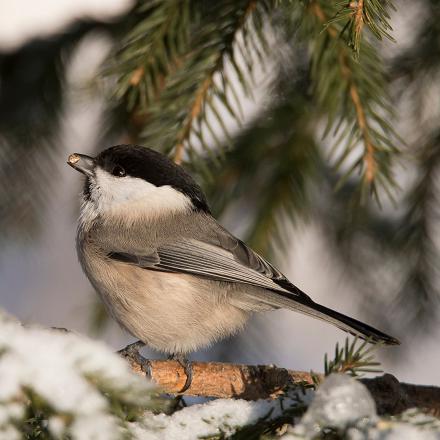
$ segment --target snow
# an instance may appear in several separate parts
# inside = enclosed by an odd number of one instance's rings
[[[76,20],[83,19],[92,19],[108,21],[113,19],[127,11],[134,4],[134,0],[41,0],[37,1],[22,0],[0,1],[0,51],[11,51],[18,48],[32,38],[49,36],[60,31]]]
[[[316,393],[315,397],[301,421],[297,431],[303,435],[310,436],[319,431],[322,426],[329,427],[342,428],[364,418],[369,418],[374,419],[376,416],[376,409],[375,402],[365,386],[353,378],[343,374],[333,374],[321,385]]]
[[[137,440],[166,440],[170,439],[189,440],[222,435],[227,438],[232,435],[241,427],[253,424],[262,418],[272,419],[280,416],[285,408],[298,403],[297,398],[280,398],[273,400],[260,400],[251,402],[243,400],[220,399],[206,403],[185,408],[169,416],[162,414],[157,415],[147,414],[139,423],[134,423],[131,429]]]
[[[401,423],[396,423],[398,424],[391,425],[386,428],[376,427],[370,430],[367,437],[359,437],[363,438],[383,440],[431,440],[440,439],[440,433],[431,431],[424,430],[419,427]],[[356,440],[353,436],[352,439]]]
[[[115,395],[120,403],[149,406],[152,387],[148,382],[132,373],[125,362],[102,344],[73,334],[60,331],[35,328],[26,328],[0,314],[0,376],[1,380],[0,395],[0,438],[14,438],[7,430],[11,430],[11,422],[21,420],[25,415],[26,395],[23,390],[30,390],[54,410],[57,415],[69,415],[69,418],[55,417],[49,421],[49,428],[55,437],[59,437],[61,433],[68,432],[73,439],[112,439],[120,438],[121,420],[111,412],[110,398]],[[67,419],[72,419],[72,423],[68,425]]]
[[[379,418],[376,412],[375,404],[371,395],[365,386],[353,378],[342,374],[333,374],[328,377],[318,389],[312,402],[309,406],[306,413],[295,427],[289,429],[287,434],[283,436],[283,440],[305,439],[318,438],[330,429],[338,432],[348,440],[440,440],[440,423],[437,419],[410,409],[398,417],[392,418]]]

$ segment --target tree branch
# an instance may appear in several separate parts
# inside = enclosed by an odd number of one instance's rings
[[[192,366],[193,376],[191,386],[182,395],[224,398],[238,398],[249,400],[272,398],[283,393],[289,387],[296,386],[313,385],[313,380],[311,374],[306,372],[289,370],[271,365],[265,366],[257,366],[211,362],[193,362]],[[436,387],[400,383],[393,375],[386,374],[372,379],[361,379],[375,399],[379,414],[397,414],[407,409],[415,407],[422,409],[440,418],[440,388]],[[129,363],[132,370],[136,373],[146,377],[150,377],[165,393],[178,394],[185,384],[186,376],[183,366],[177,361],[171,360],[148,360],[144,358],[135,350],[129,350],[123,354]]]
[[[356,51],[359,51],[360,42],[361,38],[362,30],[364,22],[364,0],[358,0],[357,3],[355,2],[350,3],[350,7],[352,7],[354,11],[355,19],[354,18],[355,23],[354,24],[355,30],[354,47]]]
[[[256,8],[256,0],[250,0],[242,15],[238,21],[237,26],[232,35],[230,41],[230,45],[226,44],[224,48],[217,54],[217,59],[213,66],[208,72],[204,80],[195,93],[194,99],[190,108],[185,122],[177,137],[177,139],[173,159],[175,163],[180,164],[182,163],[185,145],[185,142],[189,139],[193,126],[193,124],[203,109],[203,105],[206,100],[208,94],[214,83],[214,77],[216,73],[220,71],[223,67],[225,55],[230,51],[235,40],[235,36],[242,30],[247,19]]]
[[[369,134],[370,128],[365,113],[363,104],[356,84],[353,78],[353,73],[349,61],[349,55],[345,46],[341,45],[339,48],[338,62],[340,67],[342,77],[347,81],[348,85],[349,96],[356,114],[356,119],[363,141],[364,147],[363,160],[365,168],[364,179],[370,184],[374,181],[376,174],[377,164],[375,155],[376,147],[373,143]],[[354,14],[355,16],[355,24],[356,34],[358,35],[357,39],[360,39],[363,23],[363,0],[360,0],[355,8]],[[310,9],[322,24],[327,23],[328,19],[317,1],[311,3]],[[336,28],[332,25],[327,25],[325,29],[331,39],[335,40],[339,38],[340,34]]]

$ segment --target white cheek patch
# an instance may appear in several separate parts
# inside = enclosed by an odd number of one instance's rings
[[[116,177],[98,168],[95,173],[95,183],[92,187],[90,196],[94,206],[98,214],[108,214],[120,216],[129,214],[129,219],[135,219],[140,217],[159,217],[166,214],[182,212],[191,209],[191,204],[190,199],[180,192],[169,186],[164,186],[158,187],[140,178],[127,177]]]

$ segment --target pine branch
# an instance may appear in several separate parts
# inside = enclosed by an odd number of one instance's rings
[[[335,6],[342,5],[331,19],[326,21],[326,26],[330,26],[333,23],[342,22],[344,26],[341,33],[347,33],[348,44],[354,51],[356,56],[359,55],[362,39],[362,32],[365,24],[379,41],[385,37],[392,41],[395,41],[391,35],[392,28],[390,24],[390,16],[389,12],[391,9],[395,10],[393,2],[389,0],[357,0],[351,1],[335,2]]]
[[[351,344],[349,344],[349,338],[346,338],[344,347],[339,347],[338,343],[336,344],[335,351],[335,355],[333,359],[329,361],[327,354],[325,355],[324,368],[325,376],[334,373],[348,373],[354,376],[358,376],[364,373],[377,373],[382,371],[376,367],[380,366],[380,363],[375,361],[371,352],[377,347],[373,345],[368,346],[368,341],[362,341],[357,348],[357,346],[359,341],[357,337],[352,340]]]
[[[174,152],[174,161],[179,164],[183,161],[184,143],[188,141],[195,122],[203,110],[203,105],[207,100],[208,92],[214,88],[214,75],[222,71],[227,54],[233,57],[233,45],[237,35],[243,28],[249,16],[253,13],[256,8],[257,4],[256,0],[250,0],[238,18],[236,26],[233,31],[225,41],[224,46],[216,55],[217,58],[212,68],[206,72],[206,79],[201,83],[194,96],[194,100],[188,111],[188,115],[182,129],[177,135],[176,144]]]
[[[225,62],[229,63],[244,90],[249,90],[248,84],[254,61],[250,55],[253,50],[261,61],[268,49],[262,29],[262,18],[268,16],[275,3],[268,1],[242,0],[238,2],[222,2],[208,8],[203,6],[187,20],[186,29],[190,36],[184,45],[170,52],[179,56],[171,62],[160,43],[156,58],[166,60],[147,75],[145,64],[139,65],[139,60],[130,67],[130,61],[139,56],[130,44],[121,51],[121,67],[127,70],[118,90],[118,96],[125,96],[129,108],[137,102],[133,95],[146,96],[133,111],[142,116],[140,140],[149,145],[160,145],[165,152],[173,151],[174,160],[181,164],[185,151],[192,162],[196,162],[201,153],[213,156],[212,145],[207,142],[206,135],[212,138],[219,149],[223,146],[213,122],[217,124],[227,138],[229,134],[220,110],[225,111],[238,121],[239,116],[233,82],[225,70]],[[327,131],[333,128],[335,117],[341,118],[335,129],[335,135],[343,127],[337,146],[346,140],[347,145],[338,162],[348,162],[347,158],[360,140],[363,144],[363,155],[352,165],[344,178],[348,178],[356,168],[362,171],[363,188],[368,188],[377,196],[376,184],[380,183],[387,191],[393,182],[389,164],[391,155],[396,151],[392,139],[394,132],[386,120],[391,114],[384,90],[383,74],[377,66],[379,60],[374,49],[361,37],[364,23],[382,35],[389,26],[387,16],[388,2],[383,9],[375,0],[367,0],[349,4],[349,14],[342,13],[330,20],[333,9],[319,0],[312,0],[307,8],[318,20],[318,25],[314,24],[312,34],[317,35],[313,52],[312,75],[317,96],[330,115]],[[165,12],[167,8],[172,8],[176,16],[176,4],[157,0],[151,14],[139,24],[139,29],[147,28],[150,32],[145,35],[152,47],[163,40],[174,42],[177,38],[175,34],[167,35],[168,24],[171,19]],[[362,41],[362,63],[357,63],[349,53],[350,37],[354,32],[356,41]],[[238,65],[237,52],[243,60],[246,68]],[[142,32],[137,31],[132,39],[137,43]],[[348,26],[354,30],[344,37],[344,30]],[[243,44],[238,41],[238,35],[243,36]],[[128,86],[131,94],[125,95]]]
[[[234,397],[249,400],[256,400],[262,398],[272,398],[282,393],[287,386],[313,386],[311,374],[304,372],[297,372],[271,366],[256,366],[236,364],[206,362],[192,362],[193,379],[190,388],[182,394],[190,396],[226,398]],[[138,360],[128,359],[133,371],[143,376],[150,377],[146,370],[151,373],[151,378],[165,393],[178,394],[185,384],[186,376],[183,368],[179,362],[171,360],[152,360],[142,359],[142,363]]]
[[[354,49],[358,54],[360,43],[362,30],[364,23],[364,0],[358,0],[356,4],[355,1],[352,7],[354,10],[353,14],[354,18],[354,38],[353,45]],[[350,7],[352,4],[350,2]]]
[[[360,141],[363,145],[363,152],[351,165],[339,183],[339,187],[358,169],[362,174],[363,190],[368,189],[378,199],[377,184],[379,184],[389,193],[389,186],[395,186],[390,167],[390,160],[397,151],[394,142],[396,135],[388,121],[393,116],[385,86],[385,80],[376,51],[361,35],[362,26],[365,19],[365,3],[357,1],[355,13],[351,10],[347,21],[347,13],[332,20],[327,19],[331,13],[329,6],[318,0],[314,0],[309,3],[308,11],[317,19],[318,28],[324,27],[324,31],[318,35],[314,43],[312,55],[312,77],[315,83],[315,92],[319,102],[328,112],[329,116],[325,136],[334,128],[333,136],[339,135],[334,144],[333,151],[346,141],[346,145],[336,162],[337,166],[350,162],[349,157],[354,154],[354,149]],[[362,48],[359,61],[352,57],[348,48],[350,41],[343,31],[351,24],[355,36],[355,45],[359,50],[362,39]],[[340,120],[335,124],[336,117]]]
[[[404,325],[409,326],[418,323],[415,327],[421,331],[435,319],[440,301],[436,282],[439,278],[439,257],[436,242],[435,224],[439,217],[437,190],[438,181],[437,177],[440,164],[440,132],[428,141],[419,154],[419,177],[414,186],[407,197],[408,210],[401,220],[399,229],[396,234],[395,243],[400,255],[404,256],[404,265],[407,269],[404,272],[407,276],[395,300],[395,306],[404,311]]]
[[[330,199],[316,215],[327,219],[325,236],[329,244],[334,247],[344,266],[349,268],[349,272],[362,291],[363,308],[386,326],[390,312],[394,317],[395,332],[405,334],[404,329],[411,327],[413,331],[409,337],[424,333],[435,324],[440,302],[437,285],[439,277],[439,256],[435,241],[435,228],[439,217],[437,189],[437,175],[440,164],[440,137],[438,133],[431,136],[420,149],[417,159],[412,162],[418,175],[415,182],[402,203],[405,208],[399,217],[388,218],[368,205],[352,206],[347,201],[351,199],[355,190],[351,184],[344,185],[341,193],[329,195]],[[387,284],[378,272],[384,263],[401,275],[397,284],[395,278],[389,280]],[[385,297],[377,292],[389,293]],[[360,239],[363,244],[362,248],[359,247]],[[422,144],[422,139],[415,144]]]
[[[176,0],[170,1],[154,0],[143,4],[138,8],[136,17],[137,23],[125,38],[116,54],[112,54],[103,73],[107,75],[114,75],[117,80],[114,95],[116,101],[123,99],[127,102],[127,110],[139,112],[147,111],[148,107],[155,101],[165,85],[165,79],[180,62],[179,58],[189,50],[189,16],[193,13],[189,0]]]
[[[205,362],[192,362],[193,376],[191,387],[182,395],[225,398],[239,398],[249,400],[272,398],[292,387],[314,386],[314,378],[310,373],[285,369],[272,366],[255,366],[236,364]],[[398,414],[409,408],[417,407],[425,410],[434,415],[440,415],[440,388],[401,383],[389,373],[379,377],[361,380],[367,387],[375,399],[379,413]],[[164,361],[156,360],[147,360],[137,353],[126,358],[134,372],[145,377],[149,377],[166,393],[179,394],[186,381],[186,375],[182,366],[179,362],[171,360]]]
[[[220,216],[227,206],[236,204],[241,207],[240,218],[246,217],[243,223],[248,223],[246,230],[242,232],[244,240],[263,255],[277,257],[275,251],[285,250],[286,244],[284,229],[288,224],[295,224],[307,215],[309,206],[309,197],[312,183],[319,178],[319,169],[322,159],[313,137],[310,107],[306,91],[308,87],[305,73],[290,68],[278,76],[274,91],[277,99],[236,137],[232,146],[225,154],[221,161],[221,167],[208,161],[208,167],[215,170],[216,179],[208,182],[205,187],[215,215]]]
[[[158,146],[166,153],[173,152],[174,161],[181,163],[186,152],[195,163],[201,152],[212,154],[212,146],[206,141],[206,135],[211,136],[217,145],[221,146],[218,130],[213,127],[213,122],[219,126],[225,136],[230,136],[223,120],[223,112],[227,112],[238,122],[240,104],[237,99],[236,86],[230,76],[235,75],[244,91],[248,91],[252,68],[251,53],[256,52],[261,56],[266,46],[264,33],[259,29],[253,30],[254,23],[270,10],[272,2],[264,0],[253,0],[227,1],[208,4],[191,1],[184,2],[156,0],[152,6],[148,6],[146,14],[120,50],[115,67],[110,71],[119,78],[115,98],[124,101],[127,108],[135,115],[134,124],[138,132],[136,141]],[[181,14],[185,16],[185,25],[179,23],[178,31],[168,24]],[[232,73],[226,73],[225,64],[231,65]],[[180,39],[184,42],[178,45],[180,34],[186,34]],[[244,66],[238,60],[243,58]]]

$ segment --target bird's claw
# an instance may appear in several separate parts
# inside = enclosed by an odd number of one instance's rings
[[[121,356],[125,358],[132,358],[136,355],[139,355],[139,350],[145,346],[145,345],[146,344],[139,340],[138,341],[128,345],[123,349],[119,350],[118,353]]]
[[[183,393],[189,389],[192,383],[193,374],[192,367],[192,362],[183,356],[179,355],[171,355],[169,359],[176,360],[183,368],[186,376],[186,380],[184,385],[183,387],[179,392],[179,394]]]
[[[138,351],[145,346],[145,343],[139,340],[137,342],[130,344],[126,347],[118,351],[118,354],[129,361],[134,362],[140,365],[142,370],[150,380],[152,377],[152,369],[151,364],[149,360],[144,358]]]
[[[180,362],[183,368],[186,375],[186,379],[185,383],[183,387],[179,392],[179,393],[183,393],[189,389],[191,385],[193,376],[192,365],[191,361],[185,359],[185,362],[183,364]]]

